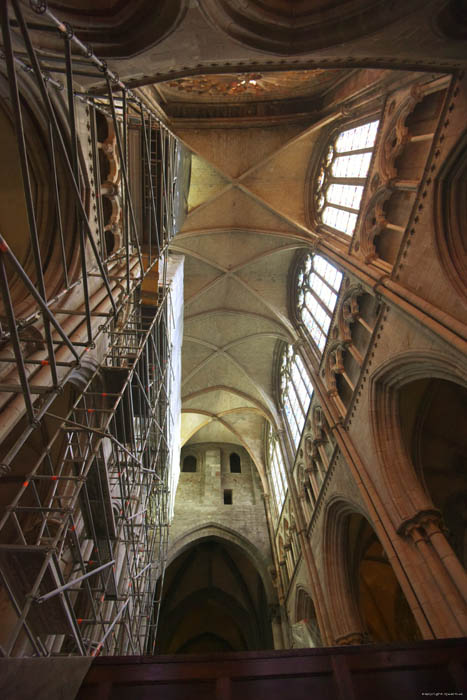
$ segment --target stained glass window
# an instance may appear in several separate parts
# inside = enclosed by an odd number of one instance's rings
[[[372,152],[378,129],[379,121],[373,121],[363,125],[341,132],[328,147],[317,179],[315,195],[318,214],[321,222],[350,236],[353,235],[370,164]]]

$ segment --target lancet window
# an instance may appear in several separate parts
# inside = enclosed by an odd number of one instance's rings
[[[269,470],[270,476],[271,489],[273,493],[277,516],[279,515],[282,508],[287,490],[287,481],[284,462],[279,442],[278,437],[274,435],[270,426],[268,441]]]
[[[313,342],[321,354],[324,348],[342,280],[342,273],[335,267],[319,254],[307,254],[299,269],[297,279],[297,308],[298,314]]]
[[[378,129],[379,121],[375,120],[341,132],[334,138],[328,146],[318,173],[315,191],[315,201],[318,220],[322,223],[349,236],[353,236],[371,159],[372,153]]]
[[[313,388],[307,371],[301,358],[291,345],[285,348],[282,356],[281,367],[280,371],[281,375],[281,399],[283,408],[294,446],[298,449],[298,446],[313,392]]]

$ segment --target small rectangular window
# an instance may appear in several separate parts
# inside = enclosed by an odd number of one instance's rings
[[[224,504],[227,505],[231,505],[232,503],[232,490],[224,490]]]

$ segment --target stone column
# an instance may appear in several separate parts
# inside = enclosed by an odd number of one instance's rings
[[[270,542],[274,565],[270,570],[271,575],[277,594],[279,604],[271,603],[270,609],[274,608],[278,613],[272,621],[272,630],[275,647],[279,649],[288,648],[288,637],[285,605],[286,587],[284,584],[282,567],[278,556],[274,534],[274,529],[272,523],[270,507],[270,495],[262,493]]]
[[[274,645],[274,649],[278,650],[287,648],[287,644],[284,636],[283,623],[281,611],[281,606],[277,605],[269,605],[269,617],[271,625],[272,632]]]
[[[434,613],[433,623],[437,636],[457,637],[467,635],[467,574],[461,567],[442,531],[441,516],[437,510],[425,510],[419,512],[412,518],[402,524],[398,531],[401,535],[411,542],[418,555],[417,567],[424,584],[424,592]]]

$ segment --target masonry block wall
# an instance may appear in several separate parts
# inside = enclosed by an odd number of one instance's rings
[[[181,455],[181,473],[175,503],[175,512],[170,533],[170,547],[187,533],[208,524],[221,525],[248,539],[265,557],[270,551],[269,538],[260,481],[256,468],[246,450],[239,445],[231,444],[206,443],[184,446]],[[196,457],[196,471],[192,472],[183,471],[184,459],[189,456]],[[240,458],[240,472],[231,472],[230,457],[234,453]],[[231,503],[223,502],[231,499]]]

